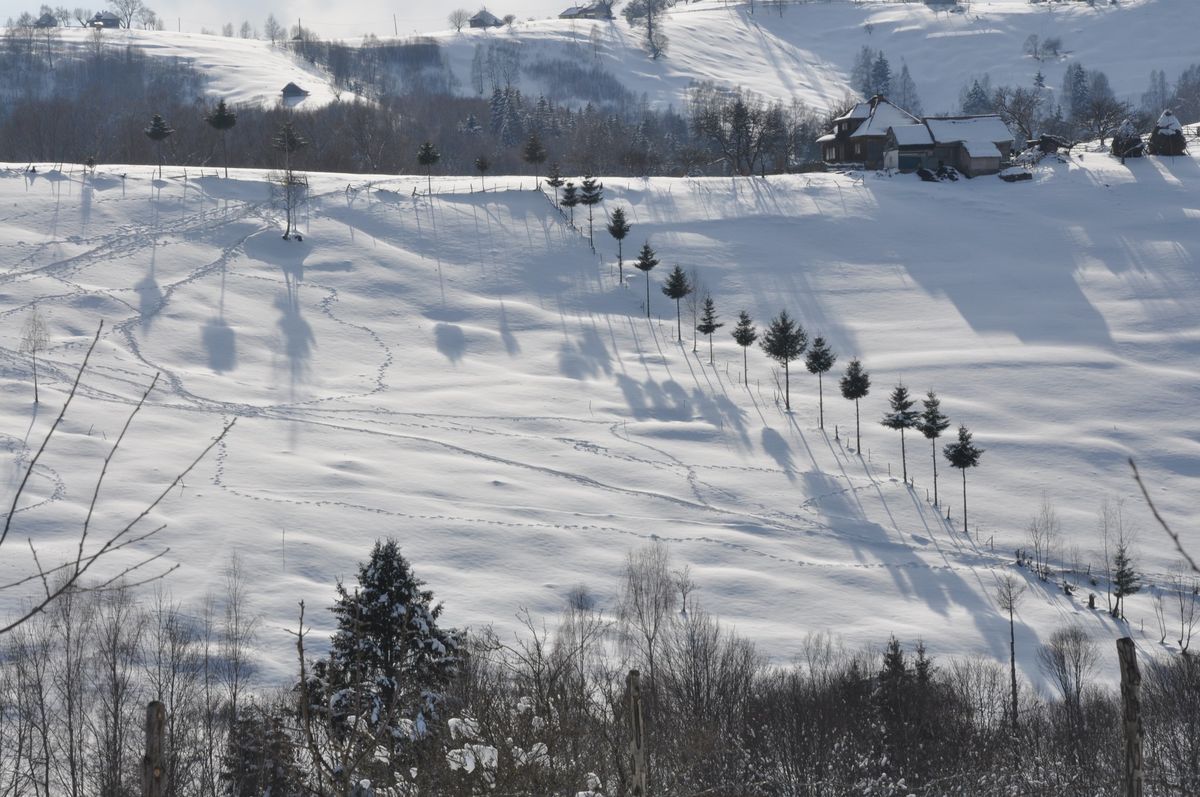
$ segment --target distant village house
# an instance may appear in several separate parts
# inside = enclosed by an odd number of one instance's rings
[[[121,20],[115,13],[108,11],[102,11],[95,14],[89,21],[90,27],[105,28],[121,28]]]
[[[469,26],[472,28],[480,28],[499,27],[503,25],[503,21],[495,15],[485,9],[482,9],[469,19]]]
[[[576,19],[609,20],[613,19],[612,3],[602,1],[573,6],[560,13],[559,19]]]
[[[1013,135],[998,115],[987,115],[917,118],[880,95],[855,105],[849,112],[834,120],[834,130],[818,139],[825,162],[862,164],[865,169],[890,169],[902,172],[911,172],[921,168],[933,170],[943,166],[952,167],[968,177],[997,173],[1012,157]]]
[[[58,19],[48,12],[43,14],[34,22],[34,27],[40,29],[55,28],[59,26]]]

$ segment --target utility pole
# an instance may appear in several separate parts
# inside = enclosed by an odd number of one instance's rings
[[[164,763],[165,754],[164,743],[166,720],[166,706],[160,701],[151,701],[147,707],[145,727],[146,739],[145,755],[143,762],[142,797],[164,797],[167,793],[167,780]]]
[[[628,717],[630,736],[629,750],[631,759],[632,778],[631,793],[634,797],[647,797],[647,785],[646,756],[641,693],[640,692],[640,674],[638,670],[630,670],[626,680],[628,707]]]

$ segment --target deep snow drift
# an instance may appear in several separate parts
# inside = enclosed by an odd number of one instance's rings
[[[993,177],[931,186],[909,176],[818,175],[768,178],[608,180],[601,212],[624,206],[635,228],[625,245],[627,286],[617,284],[614,242],[597,226],[597,256],[526,178],[498,178],[489,185],[525,188],[479,194],[477,180],[435,179],[433,199],[413,195],[425,179],[313,175],[299,242],[280,239],[280,213],[262,173],[236,172],[229,181],[169,167],[160,181],[148,169],[0,175],[4,470],[10,496],[22,464],[53,418],[98,321],[108,322],[78,402],[36,476],[14,532],[66,556],[106,447],[155,371],[165,377],[120,454],[93,535],[129,518],[233,416],[241,418],[228,439],[152,517],[180,568],[167,582],[176,598],[190,602],[219,587],[221,570],[235,552],[252,575],[268,678],[290,670],[289,626],[303,597],[320,625],[336,578],[351,575],[375,538],[394,534],[457,624],[513,626],[517,609],[556,613],[570,588],[585,583],[608,605],[626,550],[658,536],[693,573],[703,603],[780,660],[794,654],[806,633],[829,629],[855,644],[922,637],[937,656],[966,652],[1006,657],[1006,625],[988,596],[1045,490],[1059,509],[1070,542],[1094,563],[1096,513],[1103,498],[1126,498],[1141,568],[1160,580],[1175,559],[1139,499],[1124,459],[1136,456],[1165,512],[1200,550],[1191,510],[1200,482],[1198,222],[1200,166],[1193,157],[1118,162],[1091,152],[1011,186]],[[817,428],[817,382],[797,364],[792,371],[793,414],[784,413],[775,382],[783,377],[757,350],[750,351],[750,389],[740,385],[742,353],[727,334],[742,307],[761,324],[785,307],[838,352],[837,375],[852,355],[862,356],[875,385],[863,405],[863,454],[852,452],[853,409],[825,379],[826,431]],[[940,462],[941,492],[954,520],[925,500],[931,484],[929,442],[908,437],[912,490],[900,483],[900,439],[878,424],[889,388],[901,379],[917,394],[936,388],[953,422],[968,424],[987,453],[968,479],[972,534],[962,535],[959,475]],[[1149,595],[1129,600],[1130,627],[1037,584],[1019,612],[1026,673],[1037,678],[1032,646],[1062,622],[1077,622],[1104,639],[1131,631],[1147,651],[1158,647]],[[674,309],[658,288],[673,263],[696,269],[727,325],[716,336],[716,365],[674,341]],[[53,345],[42,364],[42,407],[34,413],[29,361],[16,350],[33,302],[47,319]],[[653,322],[644,319],[642,277],[628,263],[646,238],[664,261],[651,275]],[[0,579],[29,565],[19,546],[6,547]]]

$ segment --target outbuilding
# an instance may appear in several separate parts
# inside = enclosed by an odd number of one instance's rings
[[[501,27],[504,23],[500,18],[485,9],[482,9],[469,19],[469,27],[474,28],[480,28]]]

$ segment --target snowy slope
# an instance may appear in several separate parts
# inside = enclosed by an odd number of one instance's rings
[[[634,227],[626,254],[649,236],[665,262],[652,275],[652,323],[642,317],[643,279],[617,285],[613,242],[598,235],[599,257],[531,190],[474,194],[467,178],[439,180],[433,201],[412,196],[423,177],[373,183],[346,175],[315,175],[301,242],[284,242],[263,176],[246,170],[225,181],[129,168],[128,175],[0,175],[0,358],[5,481],[11,491],[21,460],[47,427],[98,320],[108,323],[80,402],[46,460],[16,528],[64,555],[102,456],[129,407],[156,371],[164,378],[124,449],[95,533],[130,515],[230,419],[241,418],[229,438],[154,515],[180,569],[169,581],[176,598],[192,602],[219,584],[221,568],[235,551],[254,578],[253,602],[263,612],[268,676],[289,670],[287,627],[302,597],[319,626],[336,578],[350,575],[378,536],[396,535],[455,623],[510,626],[519,606],[553,614],[570,588],[585,583],[608,603],[626,550],[656,535],[693,571],[702,601],[779,660],[793,655],[806,632],[830,629],[855,644],[921,636],[938,655],[973,652],[1004,657],[1004,626],[988,595],[1044,489],[1058,507],[1071,543],[1095,562],[1095,515],[1103,498],[1126,498],[1143,568],[1160,579],[1174,559],[1136,495],[1124,458],[1136,455],[1165,511],[1200,549],[1190,501],[1200,487],[1200,345],[1196,159],[1116,161],[1092,153],[1015,186],[990,178],[929,186],[910,177],[819,175],[762,179],[608,180],[605,208],[628,207]],[[832,343],[842,361],[861,355],[875,382],[863,409],[863,454],[850,450],[853,409],[826,379],[826,431],[818,429],[816,379],[793,370],[793,414],[783,411],[769,362],[750,352],[750,390],[740,385],[742,355],[723,328],[717,337],[715,366],[673,342],[673,309],[658,289],[668,265],[696,267],[728,325],[744,307],[761,323],[784,306]],[[959,475],[942,465],[942,495],[955,520],[929,505],[930,445],[909,438],[910,490],[901,483],[898,436],[877,424],[888,390],[900,378],[917,393],[936,387],[952,420],[970,425],[987,454],[968,480],[972,535],[962,535]],[[1027,674],[1037,678],[1032,646],[1061,622],[1076,621],[1104,639],[1130,630],[1037,584],[1021,610],[1019,631]],[[43,407],[33,412],[28,361],[16,352],[20,329],[34,301],[48,318],[53,345],[43,366]],[[1157,645],[1148,595],[1130,599],[1131,630],[1148,651]],[[0,579],[24,566],[15,546],[0,565]]]
[[[621,17],[612,23],[548,20],[519,23],[514,29],[438,34],[447,47],[464,91],[470,91],[470,62],[477,43],[512,40],[523,46],[525,64],[541,58],[562,58],[601,65],[637,95],[645,93],[653,106],[684,108],[688,86],[698,80],[743,87],[784,102],[796,98],[821,109],[841,100],[850,88],[849,78],[855,57],[863,45],[885,52],[896,73],[907,62],[927,112],[955,111],[963,83],[990,73],[993,85],[1010,84],[1029,86],[1040,68],[1051,88],[1060,86],[1065,67],[1073,60],[1107,72],[1116,94],[1137,103],[1153,69],[1164,69],[1171,80],[1197,59],[1192,35],[1197,13],[1191,0],[1126,0],[1117,6],[1064,3],[1031,4],[1023,0],[972,2],[969,14],[936,13],[921,3],[809,3],[785,7],[782,16],[760,4],[752,15],[747,4],[704,0],[672,8],[662,26],[671,42],[666,57],[653,62],[641,48],[641,29],[631,29]],[[1038,62],[1022,53],[1023,42],[1032,33],[1043,39],[1059,35],[1068,53],[1061,59]],[[527,76],[523,89],[536,95],[547,86]]]

